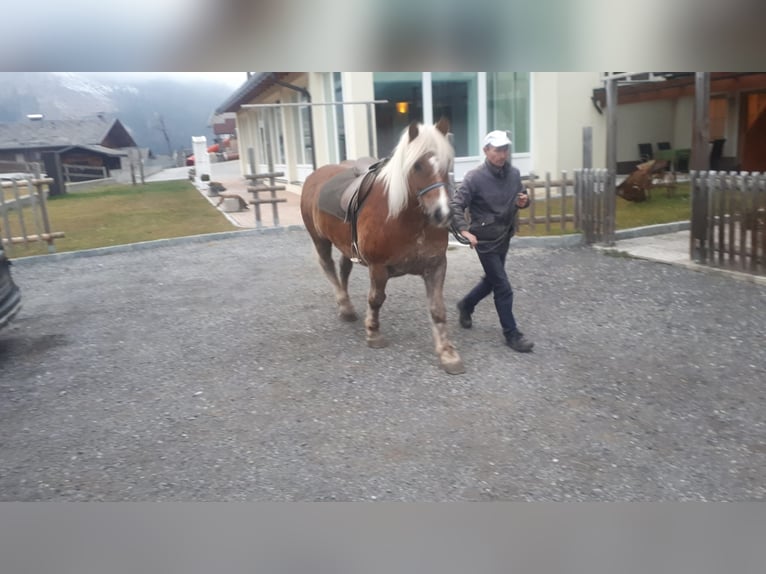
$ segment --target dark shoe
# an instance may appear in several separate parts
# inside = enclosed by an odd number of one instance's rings
[[[462,300],[457,303],[457,308],[459,312],[459,322],[462,328],[468,329],[472,327],[472,318],[471,314],[464,309]]]
[[[517,332],[507,338],[506,343],[509,347],[518,352],[522,353],[526,353],[531,352],[534,346],[534,343],[528,339],[520,332]]]

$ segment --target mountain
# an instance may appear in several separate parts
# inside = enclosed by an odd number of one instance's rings
[[[235,89],[230,86],[205,80],[176,80],[168,78],[139,80],[131,76],[130,81],[112,77],[104,78],[86,73],[36,72],[2,72],[0,76],[0,122],[26,121],[26,114],[43,114],[46,119],[80,119],[102,114],[119,119],[130,132],[139,147],[151,149],[155,154],[168,154],[168,144],[164,135],[166,131],[171,150],[190,149],[192,136],[205,135],[212,143],[213,135],[210,121],[214,110],[228,98]]]

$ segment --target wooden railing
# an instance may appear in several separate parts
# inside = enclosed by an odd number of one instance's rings
[[[530,199],[529,208],[518,212],[517,230],[526,225],[531,232],[537,231],[537,226],[544,226],[546,234],[550,234],[556,226],[556,232],[561,233],[574,232],[578,230],[578,222],[577,203],[574,198],[574,181],[567,179],[567,173],[563,171],[559,180],[551,180],[551,173],[546,173],[545,179],[541,180],[533,176],[523,182]]]
[[[259,174],[249,174],[244,176],[250,183],[247,188],[248,192],[252,194],[253,198],[247,202],[254,205],[255,219],[255,225],[257,229],[263,226],[261,214],[261,204],[271,204],[272,208],[272,220],[274,226],[279,226],[278,203],[282,203],[288,201],[284,198],[278,198],[275,192],[287,189],[282,185],[276,185],[276,178],[284,176],[284,172],[271,172]],[[266,192],[271,195],[268,197],[260,197],[261,192]],[[264,182],[268,179],[268,184]]]
[[[20,244],[26,245],[32,242],[46,242],[50,253],[55,252],[54,239],[64,237],[64,233],[52,231],[46,204],[47,186],[54,181],[49,178],[9,179],[3,178],[0,174],[0,236],[4,248],[11,254],[13,245]]]
[[[604,169],[584,169],[574,171],[574,179],[568,179],[566,171],[561,172],[560,178],[554,180],[548,171],[543,180],[533,176],[524,178],[522,182],[530,199],[529,208],[517,211],[516,230],[523,233],[526,228],[533,234],[543,227],[546,235],[582,232],[587,243],[603,242],[613,243],[615,235],[615,178]]]

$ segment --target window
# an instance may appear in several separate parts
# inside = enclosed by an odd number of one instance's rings
[[[433,72],[432,77],[432,107],[434,121],[438,121],[441,117],[446,117],[450,122],[450,130],[454,136],[453,143],[456,157],[472,156],[480,153],[478,118],[478,99],[477,80],[478,76],[476,72],[455,72],[445,73]]]
[[[258,112],[257,121],[259,138],[258,155],[257,159],[260,164],[272,167],[276,164],[285,164],[284,140],[282,132],[282,123],[281,121],[282,113],[280,108],[264,108]]]
[[[511,131],[514,153],[530,153],[530,113],[529,109],[530,97],[530,84],[528,72],[500,72],[487,74],[487,131],[498,129]]]
[[[422,81],[422,74],[418,72],[405,72],[401,73],[374,73],[374,99],[379,100],[386,99],[389,103],[375,105],[376,133],[378,154],[382,157],[390,155],[397,143],[401,132],[408,126],[411,121],[423,122]]]

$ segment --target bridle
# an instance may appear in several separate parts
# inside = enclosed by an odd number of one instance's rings
[[[431,184],[417,192],[417,197],[419,198],[423,196],[425,194],[433,189],[435,189],[442,186],[447,187],[447,184],[443,182],[437,182],[432,184]]]

